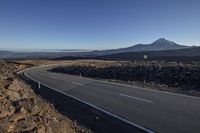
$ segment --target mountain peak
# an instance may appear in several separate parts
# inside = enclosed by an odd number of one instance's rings
[[[159,38],[159,39],[150,44],[138,44],[131,47],[129,47],[128,46],[127,51],[157,51],[164,50],[175,49],[179,49],[186,48],[186,46],[182,45],[180,45],[172,41],[170,41],[164,38]]]
[[[153,45],[153,43],[157,43],[162,44],[172,42],[164,38],[161,38],[157,40],[152,43]]]
[[[150,45],[159,46],[177,46],[179,45],[174,42],[168,40],[164,38],[161,38],[157,40]]]
[[[101,55],[112,54],[116,53],[129,52],[133,52],[150,51],[159,51],[168,50],[183,49],[188,47],[186,46],[177,44],[177,43],[170,41],[164,38],[159,38],[159,39],[153,42],[154,43],[146,44],[137,44],[129,47],[114,49],[101,51],[100,50],[98,54]]]
[[[168,41],[168,40],[164,38],[160,38],[156,41]]]

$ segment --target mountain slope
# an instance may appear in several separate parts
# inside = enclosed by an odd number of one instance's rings
[[[117,59],[134,60],[138,60],[143,59],[143,56],[146,55],[148,56],[148,59],[156,59],[163,58],[161,59],[170,58],[183,58],[187,59],[194,58],[198,56],[200,56],[200,47],[190,47],[192,48],[171,50],[155,51],[150,51],[134,52],[128,52],[112,54],[109,55],[99,56],[96,58],[107,59]]]
[[[158,51],[165,50],[178,49],[189,48],[186,46],[177,44],[177,43],[167,40],[165,38],[161,38],[159,39],[154,42],[150,44],[139,44],[132,46],[124,48],[114,49],[109,50],[95,51],[91,52],[91,54],[96,55],[107,55],[117,53],[129,52],[133,52],[150,51]]]
[[[159,39],[152,43],[148,45],[141,44],[133,46],[130,48],[130,47],[128,48],[132,50],[130,51],[155,51],[164,50],[175,49],[179,49],[186,48],[186,46],[182,45],[180,45],[171,41],[167,40],[163,38]]]

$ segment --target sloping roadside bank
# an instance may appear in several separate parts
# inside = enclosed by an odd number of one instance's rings
[[[21,133],[25,132],[30,133],[89,133],[93,131],[79,124],[75,121],[57,111],[54,106],[54,105],[48,102],[34,92],[32,88],[16,76],[16,72],[20,70],[24,69],[28,67],[26,64],[14,63],[4,61],[0,61],[0,133]]]

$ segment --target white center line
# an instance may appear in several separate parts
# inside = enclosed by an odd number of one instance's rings
[[[50,77],[53,79],[59,79],[56,77]]]
[[[148,100],[136,97],[127,95],[125,94],[120,93],[120,95],[126,97],[138,100],[150,103],[155,103],[152,101]]]
[[[71,82],[71,83],[76,85],[83,86],[83,84],[75,82]]]

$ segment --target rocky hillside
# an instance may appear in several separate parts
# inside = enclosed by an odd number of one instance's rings
[[[15,73],[19,70],[24,68],[27,66],[18,64],[3,62],[5,61],[0,61],[0,133],[57,133],[67,133],[86,132],[90,132],[90,131],[80,127],[75,123],[71,120],[57,112],[52,105],[45,101],[34,93],[32,89],[22,81],[16,77]]]

